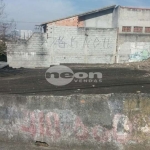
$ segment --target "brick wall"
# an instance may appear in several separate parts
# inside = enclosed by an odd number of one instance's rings
[[[83,23],[81,20],[80,22],[78,16],[74,16],[76,17],[73,17],[61,20],[55,21],[53,22],[48,24],[48,27],[50,25],[63,26],[74,26],[83,27]]]
[[[150,27],[145,27],[145,33],[150,33]]]
[[[143,29],[143,27],[135,26],[134,27],[133,33],[134,32],[138,32],[142,33]]]
[[[131,32],[131,26],[123,26],[122,28],[122,32]]]

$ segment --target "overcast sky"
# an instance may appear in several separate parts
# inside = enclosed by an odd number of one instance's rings
[[[4,1],[6,5],[5,13],[6,12],[8,17],[7,18],[8,21],[12,19],[14,19],[17,23],[17,29],[25,29],[23,30],[29,29],[33,29],[35,24],[40,24],[40,23],[63,17],[72,15],[87,11],[94,9],[97,9],[106,6],[114,4],[118,5],[129,6],[148,7],[150,7],[150,0],[4,0]]]

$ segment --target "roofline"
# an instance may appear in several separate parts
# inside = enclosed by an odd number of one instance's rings
[[[116,5],[112,5],[110,6],[104,7],[100,9],[98,9],[91,11],[83,13],[78,15],[80,17],[91,14],[102,11],[114,8],[116,7]]]
[[[119,7],[124,8],[135,9],[139,9],[150,10],[150,8],[146,8],[142,7],[144,8],[140,7],[135,7],[125,6],[121,6]]]
[[[71,16],[70,16],[63,18],[58,19],[47,22],[45,22],[41,24],[42,26],[47,24],[50,23],[62,20],[74,17],[78,16],[79,17],[80,17],[91,14],[102,11],[115,8],[117,6],[115,5],[110,5],[112,6],[103,7],[103,8],[90,11],[84,13],[78,14]]]

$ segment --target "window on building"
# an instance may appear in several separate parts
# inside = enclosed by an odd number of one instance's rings
[[[150,27],[145,27],[145,33],[150,33]]]
[[[131,26],[123,26],[122,28],[122,32],[131,32]]]
[[[134,28],[134,32],[142,32],[143,28],[144,27],[135,26]]]

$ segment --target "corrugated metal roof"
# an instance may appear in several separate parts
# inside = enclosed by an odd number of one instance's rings
[[[43,25],[54,22],[61,20],[67,19],[70,18],[77,16],[81,17],[87,15],[95,13],[106,10],[115,8],[116,6],[117,5],[112,5],[110,6],[105,7],[98,9],[94,10],[83,13],[74,15],[73,16],[69,16],[67,17],[54,20],[42,23],[41,25]]]

